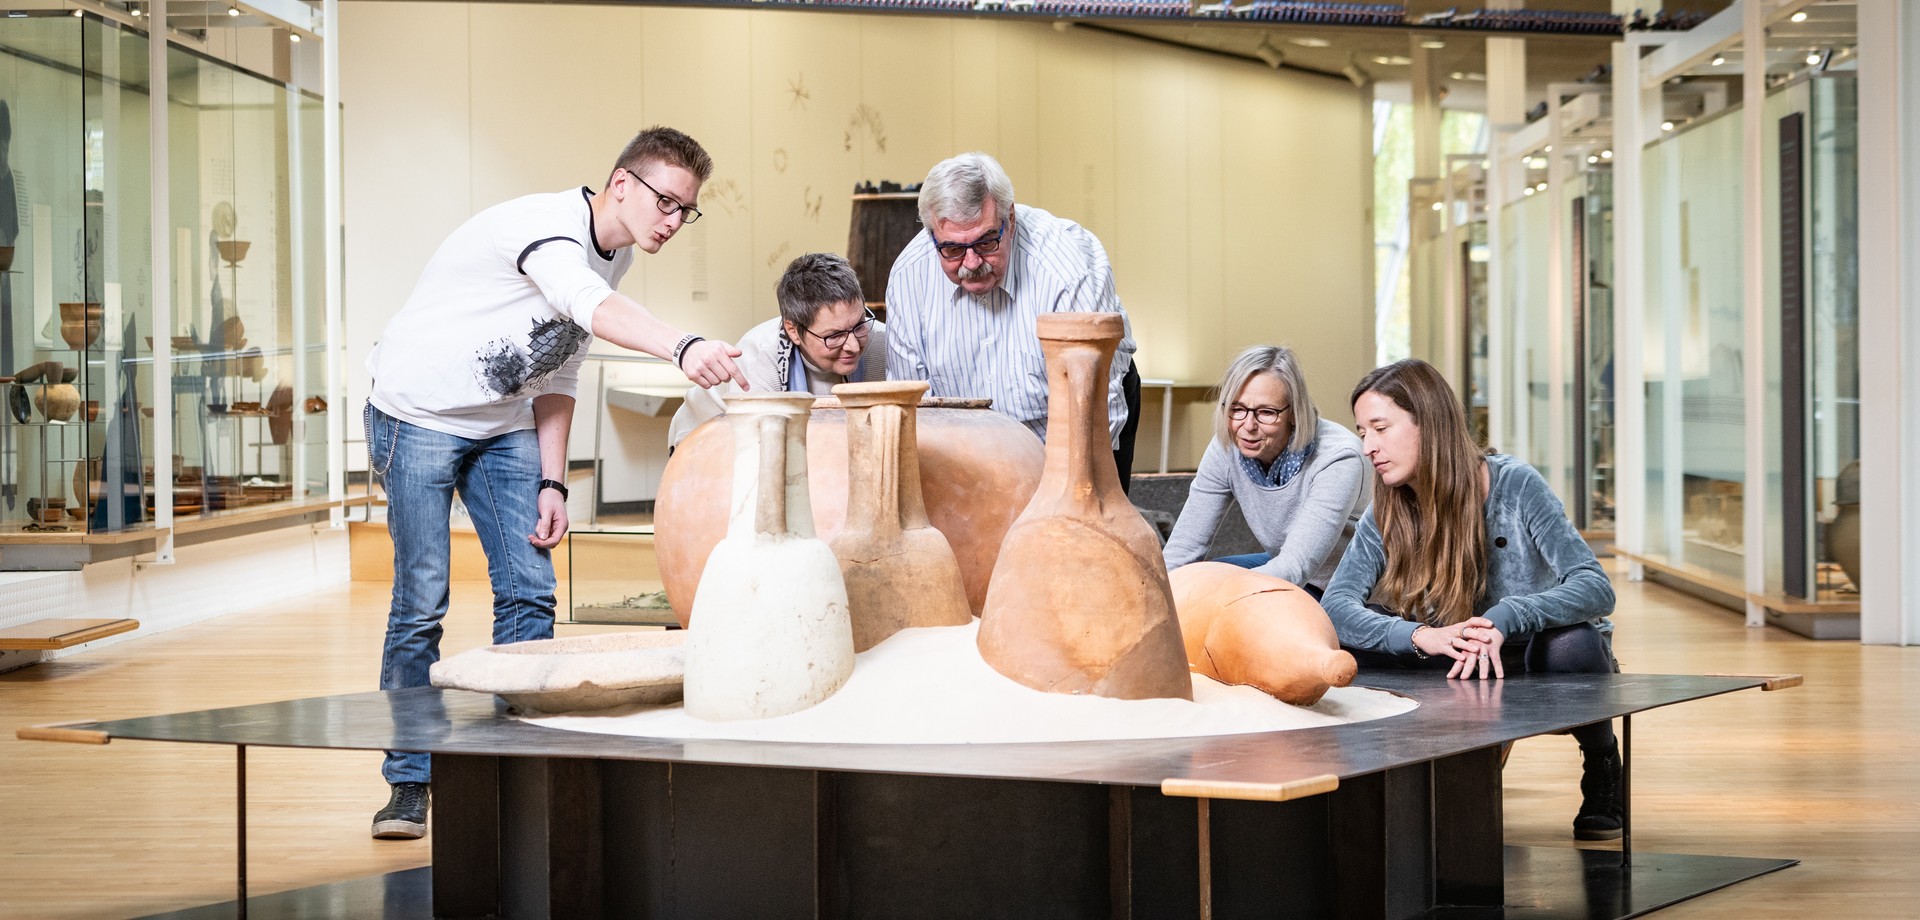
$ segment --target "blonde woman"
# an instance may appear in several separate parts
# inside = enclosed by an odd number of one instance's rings
[[[1366,504],[1370,478],[1360,456],[1360,440],[1341,426],[1319,417],[1293,352],[1285,347],[1257,346],[1244,350],[1230,365],[1221,384],[1214,419],[1214,433],[1164,551],[1169,570],[1202,559],[1225,511],[1236,502],[1264,552],[1219,558],[1296,584],[1318,599],[1328,584]]]
[[[1459,400],[1442,376],[1424,361],[1406,360],[1371,371],[1355,388],[1351,399],[1367,459],[1375,471],[1374,498],[1322,601],[1345,646],[1364,667],[1448,667],[1448,678],[1504,677],[1507,672],[1610,672],[1617,670],[1608,637],[1615,593],[1589,547],[1568,520],[1561,503],[1533,467],[1508,455],[1483,454],[1472,441]],[[1613,839],[1622,835],[1621,760],[1610,721],[1571,730],[1583,753],[1582,806],[1573,824],[1576,839]]]

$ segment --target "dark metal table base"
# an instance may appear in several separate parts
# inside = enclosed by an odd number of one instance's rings
[[[1437,908],[1427,915],[1435,920],[1604,920],[1635,917],[1695,896],[1793,865],[1796,861],[1668,854],[1636,854],[1633,868],[1624,872],[1617,867],[1617,855],[1611,851],[1509,846],[1505,848],[1507,903],[1506,908]],[[432,916],[432,869],[426,867],[250,898],[248,916],[254,920],[315,920],[348,916],[360,920],[429,920]],[[142,920],[229,920],[237,914],[234,902],[153,915]]]

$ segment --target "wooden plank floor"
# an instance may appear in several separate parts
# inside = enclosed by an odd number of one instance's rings
[[[1773,693],[1748,692],[1645,714],[1635,720],[1637,850],[1801,858],[1805,864],[1672,908],[1662,918],[1920,917],[1920,650],[1808,641],[1778,630],[1747,630],[1733,614],[1657,586],[1623,583],[1618,578],[1617,651],[1630,672],[1804,673],[1807,686]],[[384,586],[361,583],[262,611],[219,619],[0,676],[0,917],[121,918],[229,899],[234,881],[232,750],[130,741],[101,747],[18,742],[12,732],[19,725],[90,718],[120,718],[370,689],[375,685],[386,598]],[[250,751],[250,878],[256,894],[423,865],[430,859],[426,842],[372,841],[366,826],[385,795],[374,752]],[[1571,846],[1569,823],[1577,805],[1578,756],[1570,738],[1543,738],[1519,744],[1506,771],[1508,840],[1520,844]],[[445,647],[456,652],[487,641],[485,585],[456,584]],[[609,629],[562,626],[562,635]]]

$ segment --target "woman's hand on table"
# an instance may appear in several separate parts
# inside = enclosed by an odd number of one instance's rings
[[[1485,617],[1475,617],[1456,625],[1459,634],[1453,640],[1456,649],[1448,651],[1455,661],[1448,674],[1448,678],[1505,678],[1501,653],[1505,635]]]
[[[1428,656],[1445,655],[1455,660],[1448,674],[1449,678],[1474,676],[1473,672],[1477,669],[1481,678],[1489,676],[1505,677],[1499,653],[1505,636],[1485,617],[1474,617],[1460,623],[1442,627],[1427,626],[1415,631],[1412,640],[1419,651]]]

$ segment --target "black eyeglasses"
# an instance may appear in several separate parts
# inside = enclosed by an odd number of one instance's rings
[[[820,339],[828,349],[840,349],[850,336],[856,336],[863,341],[868,337],[871,323],[877,319],[871,308],[866,308],[862,319],[853,328],[823,335],[816,333],[804,326],[801,327],[803,333],[810,334]]]
[[[933,233],[932,228],[928,229],[929,236],[934,240],[935,247],[942,259],[949,261],[959,261],[964,259],[966,253],[969,249],[982,256],[990,255],[997,252],[1003,241],[1006,221],[1004,217],[995,232],[984,236],[970,243],[947,242],[939,240]]]
[[[1270,427],[1278,423],[1285,414],[1290,411],[1290,407],[1277,407],[1264,406],[1255,408],[1233,403],[1228,410],[1228,416],[1230,420],[1237,423],[1243,421],[1251,414],[1259,425],[1263,427]]]
[[[681,203],[671,197],[659,192],[636,173],[623,167],[621,169],[657,196],[657,206],[662,213],[670,215],[680,211],[683,215],[682,224],[690,224],[699,220],[701,213],[698,209]]]

